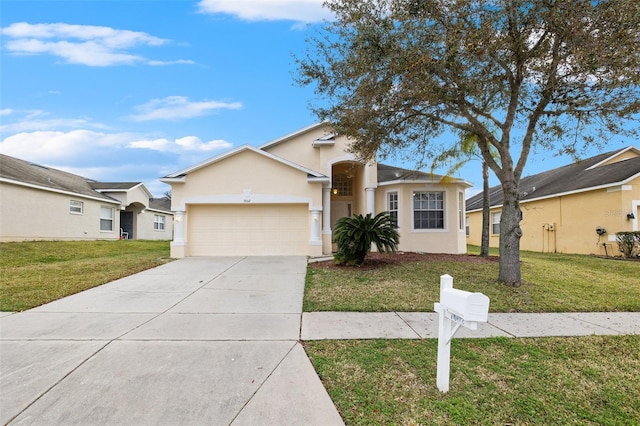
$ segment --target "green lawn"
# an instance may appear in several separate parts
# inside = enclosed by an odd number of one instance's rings
[[[600,258],[584,255],[577,255],[521,252],[523,284],[520,288],[509,288],[497,282],[498,262],[470,263],[461,256],[459,261],[428,261],[385,266],[369,270],[346,268],[339,270],[312,265],[308,268],[304,307],[306,311],[433,311],[433,304],[439,300],[439,277],[445,273],[454,277],[454,287],[470,291],[479,291],[490,297],[490,312],[558,312],[581,311],[640,311],[640,262]],[[470,253],[477,249],[472,247]]]
[[[0,311],[20,311],[34,307],[159,265],[169,260],[169,241],[160,241],[121,240],[123,241],[47,241],[0,243]]]
[[[304,343],[308,355],[347,425],[639,425],[640,419],[640,336],[591,336],[571,338],[511,339],[503,338],[481,339],[453,339],[452,345],[450,391],[444,395],[436,387],[437,340],[316,341]]]

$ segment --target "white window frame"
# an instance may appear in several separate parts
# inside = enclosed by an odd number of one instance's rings
[[[499,235],[500,233],[500,227],[501,211],[499,212],[495,212],[491,213],[491,222],[492,226],[491,227],[491,231],[492,235]]]
[[[110,206],[100,206],[100,232],[113,232],[115,227],[115,220],[114,208]],[[103,229],[103,220],[106,225],[106,221],[110,222],[110,229]],[[107,210],[110,211],[110,217],[103,215]]]
[[[166,217],[162,215],[156,214],[154,214],[154,222],[153,227],[154,225],[154,231],[164,231],[165,229]]]
[[[470,235],[470,219],[469,215],[466,215],[465,218],[465,234],[468,238]]]
[[[83,215],[84,211],[84,203],[81,201],[74,200],[70,200],[69,207],[69,212],[70,214]]]
[[[349,197],[353,196],[353,179],[345,174],[337,174],[332,177],[332,194],[339,197]]]
[[[412,198],[411,202],[412,208],[412,227],[413,231],[422,232],[440,232],[447,231],[447,216],[446,218],[447,208],[446,204],[447,196],[447,192],[444,190],[433,190],[417,189],[412,191]],[[416,227],[416,211],[442,211],[442,227],[420,228]],[[421,193],[430,194],[441,194],[441,200],[434,200],[437,201],[441,201],[442,205],[442,209],[423,209],[417,210],[415,205],[416,199],[416,195]],[[427,199],[427,203],[431,202]]]
[[[387,191],[386,196],[387,210],[392,218],[395,218],[396,227],[400,229],[400,219],[399,212],[400,200],[398,191]],[[395,200],[391,199],[395,196]]]
[[[458,192],[458,210],[459,230],[461,231],[465,230],[465,225],[464,204],[464,196],[463,192]]]

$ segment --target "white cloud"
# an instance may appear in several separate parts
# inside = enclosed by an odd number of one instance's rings
[[[213,101],[191,102],[187,97],[179,96],[171,96],[161,99],[153,99],[145,104],[136,107],[137,114],[133,114],[129,118],[135,121],[166,120],[174,120],[198,117],[212,113],[214,111],[222,109],[240,109],[243,105],[239,102],[230,102]]]
[[[128,144],[129,148],[147,149],[164,152],[173,152],[177,153],[184,152],[206,152],[229,149],[233,146],[231,143],[224,140],[213,140],[206,142],[195,136],[186,136],[172,141],[163,138],[159,139],[134,141]]]
[[[101,123],[97,123],[85,118],[45,118],[49,115],[42,111],[37,110],[35,111],[30,111],[26,117],[22,117],[22,119],[14,122],[0,125],[0,132],[5,134],[10,133],[53,130],[68,129],[80,129],[84,128],[103,129],[107,127]],[[15,111],[11,112],[15,115]]]
[[[142,56],[128,52],[134,48],[150,46],[155,47],[167,44],[169,40],[153,36],[143,32],[114,29],[109,27],[85,25],[74,25],[63,23],[32,24],[24,22],[19,22],[0,29],[0,34],[10,39],[5,44],[5,48],[14,54],[25,55],[47,54],[63,58],[67,63],[97,66],[131,65],[141,63],[152,65],[163,65],[179,63],[190,64],[194,62],[188,60],[166,61],[149,60]]]
[[[111,134],[81,129],[67,132],[57,131],[41,131],[17,133],[6,138],[0,142],[0,153],[35,162],[47,162],[79,158],[99,148],[110,149],[125,146],[132,138],[132,134],[122,133],[115,133]]]
[[[308,23],[319,22],[325,19],[331,18],[331,13],[326,9],[322,7],[324,0],[201,0],[198,5],[200,13],[220,13],[232,15],[247,21],[276,20],[285,20]]]
[[[0,109],[0,116],[5,116],[13,114],[14,111],[12,109],[8,108],[2,108],[4,109]]]

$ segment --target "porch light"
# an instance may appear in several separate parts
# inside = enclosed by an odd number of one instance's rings
[[[635,219],[635,216],[633,212],[631,212],[627,214],[627,218],[628,220],[632,220]]]
[[[333,188],[332,191],[333,195],[337,195],[338,194],[338,190],[337,188]]]

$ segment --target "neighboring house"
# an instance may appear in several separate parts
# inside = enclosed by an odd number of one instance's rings
[[[91,180],[69,173],[0,154],[0,241],[109,239],[114,240],[122,238],[133,239],[171,240],[173,232],[173,214],[170,210],[168,200],[155,200],[143,183],[104,183]]]
[[[633,146],[616,151],[609,152],[569,165],[524,178],[520,182],[520,205],[522,212],[521,226],[523,233],[520,249],[541,252],[552,252],[619,255],[615,233],[623,231],[637,231],[640,212],[640,150]],[[469,243],[480,245],[482,220],[482,193],[467,199],[467,230]],[[499,244],[499,224],[503,198],[500,186],[490,188],[491,221],[490,234],[490,245],[496,248]]]
[[[466,253],[466,240],[464,230],[464,190],[472,185],[461,179],[447,179],[444,184],[441,176],[377,164],[361,164],[347,150],[347,138],[332,133],[326,124],[318,123],[259,147],[244,146],[160,179],[172,186],[172,209],[175,213],[175,233],[171,248],[171,257],[222,255],[297,255],[318,256],[333,252],[332,229],[339,218],[352,215],[389,211],[397,218],[400,235],[400,251]]]

